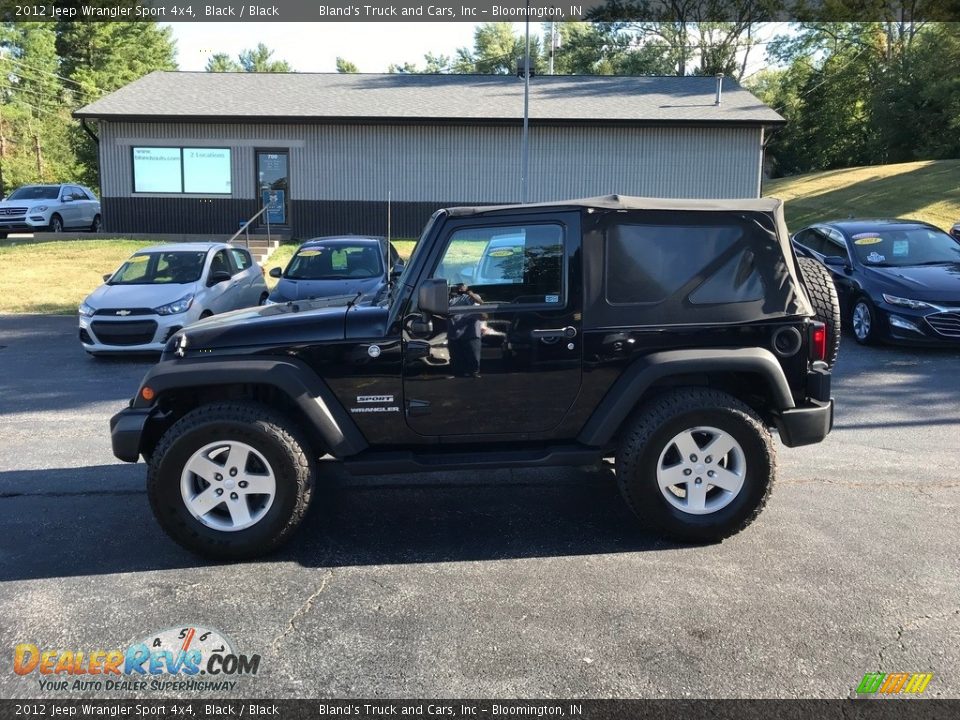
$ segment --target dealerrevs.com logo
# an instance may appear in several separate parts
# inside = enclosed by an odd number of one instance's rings
[[[218,631],[198,626],[187,626],[154,632],[124,648],[110,649],[48,649],[29,643],[18,644],[14,650],[14,671],[17,675],[36,678],[41,692],[71,692],[75,691],[122,692],[153,690],[184,691],[229,691],[234,689],[240,678],[256,675],[260,668],[261,655],[237,653],[231,640]]]

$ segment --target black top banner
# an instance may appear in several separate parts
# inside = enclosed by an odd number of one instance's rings
[[[195,22],[269,22],[406,21],[469,22],[530,21],[680,22],[771,21],[877,21],[895,23],[939,21],[960,21],[960,0],[682,0],[574,0],[567,2],[536,0],[426,0],[265,0],[257,2],[234,0],[57,0],[50,2],[23,0],[0,0],[3,20],[15,22],[39,21],[98,22],[130,21]]]

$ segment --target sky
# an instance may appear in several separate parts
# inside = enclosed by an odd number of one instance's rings
[[[356,64],[361,72],[386,72],[390,63],[400,65],[408,61],[422,67],[424,54],[428,52],[451,56],[461,47],[472,47],[474,30],[478,24],[463,22],[413,22],[249,23],[171,23],[177,43],[180,70],[204,70],[210,55],[222,52],[234,58],[243,50],[255,47],[261,41],[274,51],[273,59],[287,60],[294,70],[301,72],[334,72],[336,58],[340,56]],[[761,70],[765,63],[762,45],[751,53],[746,75]],[[777,33],[786,31],[785,24],[771,23],[762,29],[758,39],[765,40]],[[531,23],[531,34],[539,32],[541,23]],[[524,23],[512,23],[519,34],[524,32]]]

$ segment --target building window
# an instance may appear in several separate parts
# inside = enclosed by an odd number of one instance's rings
[[[156,147],[133,147],[133,169],[134,193],[166,193],[231,194],[231,163],[230,150],[225,148]]]

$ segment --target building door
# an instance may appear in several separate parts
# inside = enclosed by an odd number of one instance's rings
[[[270,204],[270,208],[260,217],[260,225],[273,225],[290,226],[289,211],[290,202],[289,185],[289,152],[285,150],[272,150],[257,150],[256,156],[257,184],[261,206]]]

